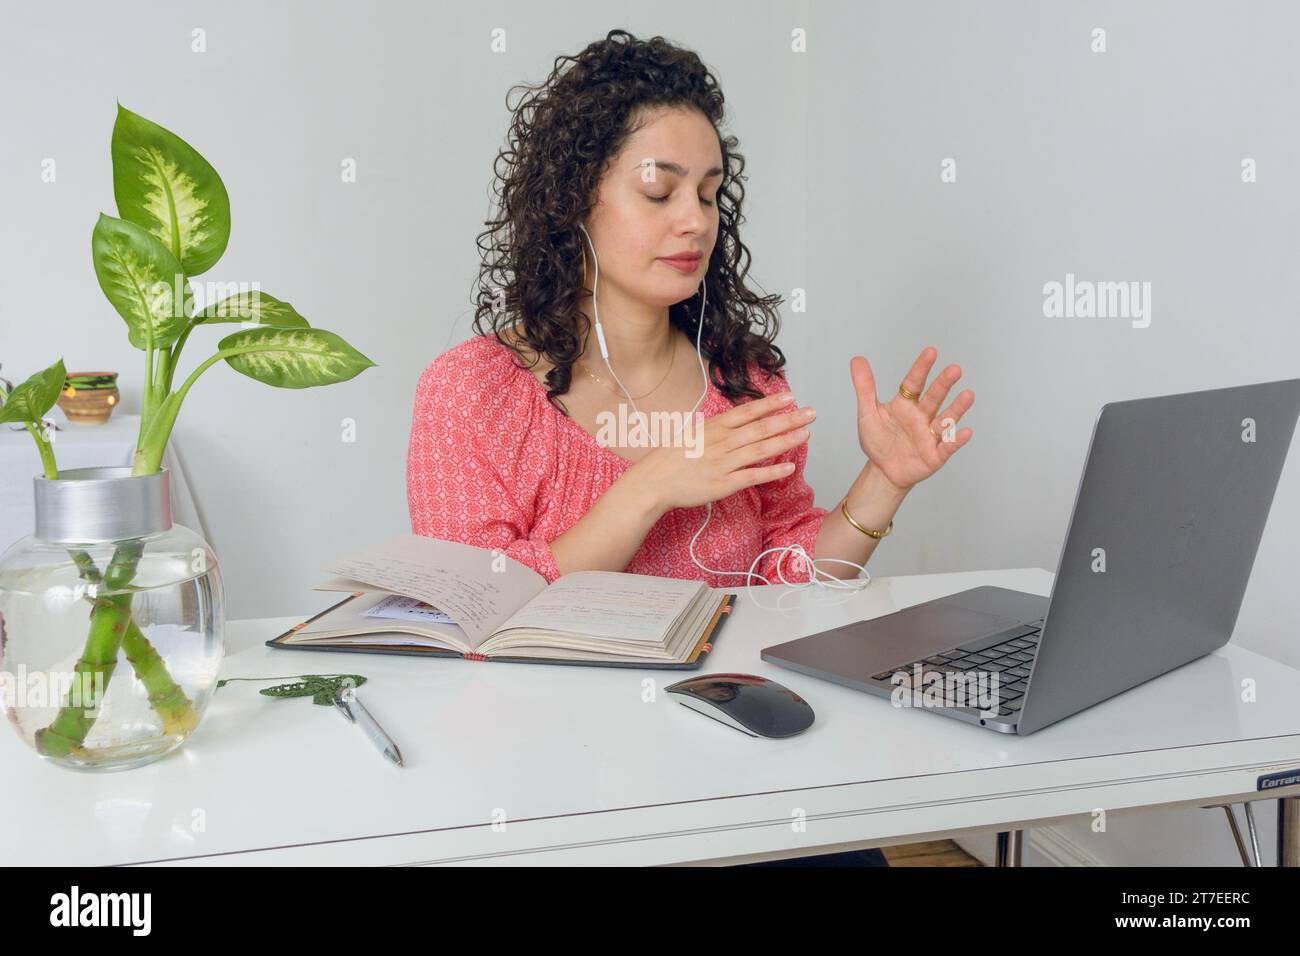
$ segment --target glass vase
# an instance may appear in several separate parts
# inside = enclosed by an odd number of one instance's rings
[[[179,747],[192,734],[214,691],[223,650],[223,591],[216,556],[200,535],[171,521],[168,470],[136,477],[125,467],[75,469],[61,472],[57,480],[35,477],[36,532],[16,542],[0,558],[0,706],[23,740],[45,759],[64,767],[85,770],[120,770],[148,763]]]

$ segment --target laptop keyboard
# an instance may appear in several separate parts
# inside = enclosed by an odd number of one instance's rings
[[[1018,718],[1033,661],[1036,654],[1044,618],[1037,621],[964,644],[947,651],[913,661],[873,676],[872,680],[891,681],[895,673],[903,672],[911,678],[917,665],[921,668],[922,688],[929,673],[999,673],[998,697],[1000,705],[997,716]]]

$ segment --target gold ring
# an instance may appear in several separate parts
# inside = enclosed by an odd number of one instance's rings
[[[907,390],[903,384],[900,384],[898,391],[905,398],[914,401],[919,401],[919,393],[914,393]]]
[[[933,437],[942,442],[943,440],[942,436],[936,433],[935,432],[932,425],[928,425],[929,430]]]

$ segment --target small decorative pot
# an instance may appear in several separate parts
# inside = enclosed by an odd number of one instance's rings
[[[111,372],[68,373],[64,388],[56,402],[64,412],[69,422],[79,424],[105,424],[120,399],[116,383],[118,373]]]
[[[215,555],[200,535],[171,521],[168,471],[133,477],[129,467],[75,469],[61,472],[58,480],[35,477],[36,531],[12,545],[0,558],[0,707],[21,736],[37,753],[60,766],[84,770],[122,770],[151,762],[180,746],[195,729],[212,696],[223,651],[223,589]]]

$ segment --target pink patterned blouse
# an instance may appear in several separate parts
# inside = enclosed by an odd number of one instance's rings
[[[548,402],[545,387],[517,361],[513,352],[490,334],[469,339],[437,357],[422,374],[417,385],[407,461],[408,504],[413,533],[502,551],[551,581],[560,576],[549,543],[575,524],[633,463],[598,443],[595,437]],[[691,560],[688,545],[707,515],[705,506],[671,509],[653,526],[625,570],[634,573],[705,581],[714,587],[744,587],[751,563],[766,548],[798,543],[814,558],[816,539],[827,510],[813,506],[814,492],[803,478],[807,442],[771,460],[796,462],[796,469],[786,477],[742,490],[713,503],[712,518],[694,546],[697,559],[708,568],[741,573],[723,575],[706,572]],[[777,584],[776,563],[780,558],[788,581],[807,581],[809,569],[803,559],[786,551],[766,554],[755,571]],[[770,375],[750,361],[750,381],[767,395],[789,387],[782,373]],[[699,412],[707,419],[734,406],[711,382]]]

